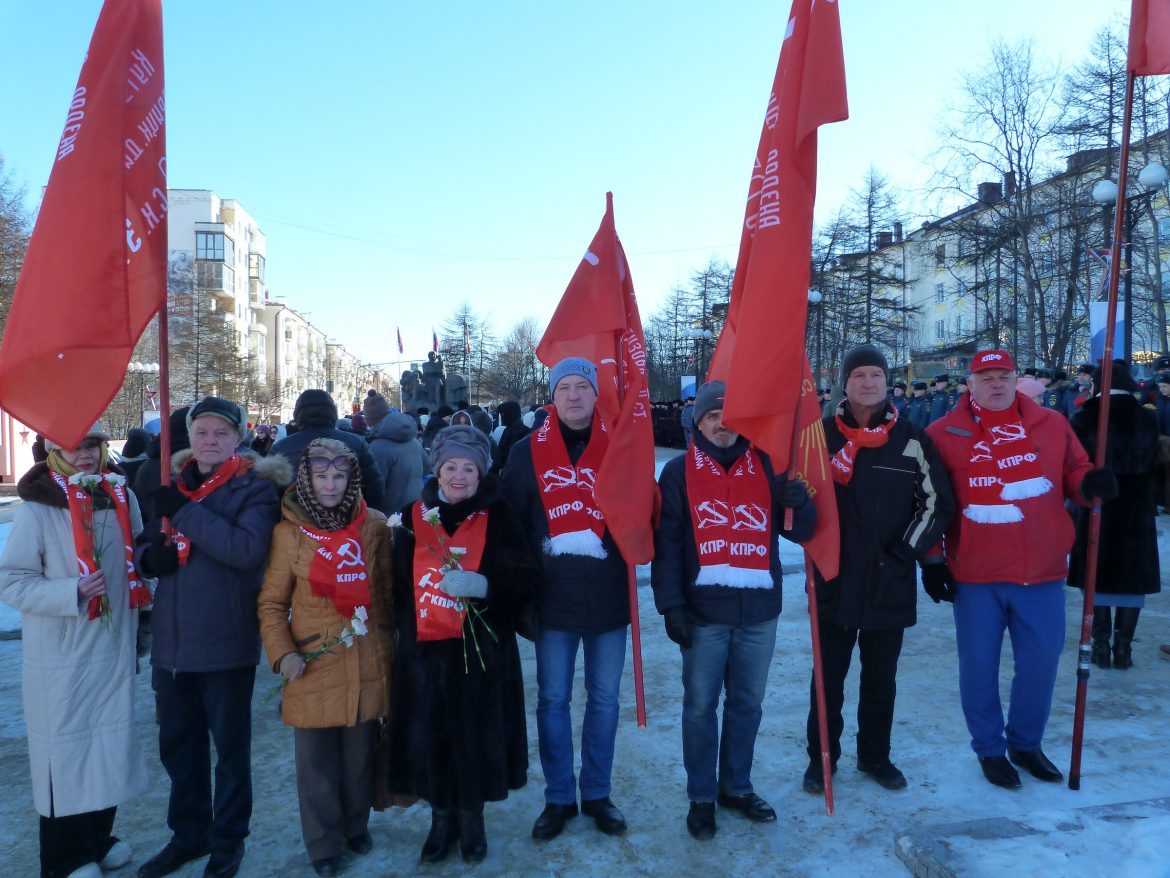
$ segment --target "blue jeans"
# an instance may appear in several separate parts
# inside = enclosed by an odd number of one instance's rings
[[[546,783],[545,798],[549,804],[570,804],[576,802],[577,783],[574,773],[573,730],[570,710],[578,646],[584,643],[584,676],[586,700],[581,740],[580,794],[585,801],[609,797],[611,790],[611,775],[619,710],[618,697],[626,650],[626,627],[594,635],[545,629],[535,644],[538,688],[537,722],[541,763]]]
[[[735,797],[753,792],[751,776],[755,742],[762,716],[762,702],[776,638],[777,620],[773,619],[742,627],[710,624],[694,626],[691,649],[682,649],[684,698],[682,721],[683,754],[688,780],[688,796],[691,801],[714,803],[718,790]],[[718,730],[716,714],[720,693],[726,689],[723,711],[722,736]]]
[[[1040,748],[1049,713],[1065,634],[1064,615],[1064,582],[1060,580],[1028,586],[1005,583],[958,583],[954,604],[961,701],[974,752],[980,757],[1004,755],[1007,746],[1024,751]],[[1014,668],[1006,728],[999,689],[1000,656],[1005,629],[1011,640]]]

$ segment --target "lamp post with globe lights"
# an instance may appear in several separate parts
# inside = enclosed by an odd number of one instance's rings
[[[128,365],[127,372],[137,378],[136,385],[136,405],[137,422],[135,426],[141,427],[144,409],[143,398],[148,377],[152,375],[158,376],[160,369],[159,363],[150,363],[133,361]]]

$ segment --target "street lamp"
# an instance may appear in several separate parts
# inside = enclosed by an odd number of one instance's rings
[[[823,296],[818,290],[808,290],[808,302],[810,307],[815,308],[817,324],[815,346],[815,371],[818,392],[823,383],[821,372],[822,366],[823,320]]]
[[[1170,177],[1165,166],[1153,161],[1139,172],[1138,183],[1145,191],[1133,194],[1126,194],[1124,199],[1125,213],[1124,221],[1125,277],[1123,316],[1123,354],[1126,362],[1130,363],[1132,359],[1132,237],[1137,219],[1137,208],[1142,201],[1148,204]],[[1091,194],[1094,201],[1106,207],[1117,202],[1118,187],[1115,181],[1104,179],[1095,184]],[[1106,246],[1112,247],[1107,225]]]
[[[127,373],[137,376],[137,402],[138,426],[142,426],[142,415],[144,410],[143,401],[143,395],[148,375],[158,375],[160,368],[159,364],[133,361],[127,366]]]
[[[714,333],[709,329],[691,328],[683,331],[682,336],[695,340],[696,354],[696,389],[704,383],[706,367],[706,342],[712,338]]]

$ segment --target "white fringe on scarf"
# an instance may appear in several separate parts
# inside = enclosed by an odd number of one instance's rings
[[[1042,476],[1021,481],[1006,483],[1000,495],[1003,500],[1019,500],[1032,498],[1045,494],[1053,488],[1051,481]]]
[[[978,523],[992,524],[1011,523],[1022,521],[1024,517],[1022,512],[1017,506],[1009,504],[985,505],[976,505],[972,504],[964,508],[963,512],[964,516]]]
[[[586,530],[561,534],[544,540],[543,547],[544,553],[551,556],[566,555],[577,555],[603,559],[607,558],[607,552],[600,538],[591,530]]]
[[[769,570],[749,569],[734,567],[729,564],[716,564],[701,567],[695,582],[695,586],[707,586],[718,585],[735,588],[754,589],[765,589],[774,586]]]

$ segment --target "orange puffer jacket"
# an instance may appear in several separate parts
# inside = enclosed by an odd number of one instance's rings
[[[371,594],[367,635],[355,637],[352,649],[342,645],[306,665],[304,674],[284,688],[281,718],[288,725],[300,728],[348,727],[386,715],[393,658],[391,599],[391,538],[384,514],[369,508],[360,534]],[[313,595],[307,577],[317,544],[299,530],[301,525],[313,526],[297,500],[295,485],[286,492],[282,504],[284,520],[276,526],[258,604],[260,631],[270,668],[276,673],[282,657],[292,652],[309,653],[326,638],[335,637],[347,623],[327,598]]]

